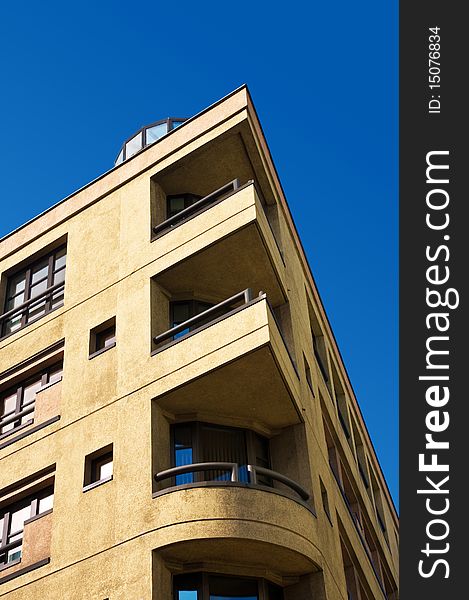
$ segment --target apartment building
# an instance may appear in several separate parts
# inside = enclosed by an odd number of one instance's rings
[[[247,87],[242,87],[190,119],[169,118],[143,128],[124,143],[113,169],[0,240],[0,597],[10,600],[281,600],[398,600],[398,520],[392,501],[303,251]]]

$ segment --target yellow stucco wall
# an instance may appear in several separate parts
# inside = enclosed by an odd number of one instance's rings
[[[12,600],[171,599],[169,571],[184,557],[200,553],[200,560],[185,560],[235,572],[244,566],[253,574],[296,587],[290,598],[346,598],[336,511],[354,548],[371,599],[383,596],[329,467],[321,414],[326,410],[356,481],[365,508],[373,520],[374,508],[360,478],[354,454],[345,441],[332,400],[322,408],[318,397],[330,398],[312,352],[307,294],[324,326],[327,344],[347,392],[349,410],[353,413],[384,491],[388,531],[398,524],[354,399],[295,236],[245,87],[168,136],[0,242],[0,270],[3,274],[44,247],[67,236],[67,267],[64,306],[0,342],[0,374],[61,339],[65,339],[63,380],[60,384],[60,420],[0,450],[0,490],[55,463],[55,492],[49,564],[1,585],[0,595]],[[316,515],[294,500],[275,493],[243,488],[195,488],[152,497],[154,466],[167,466],[169,438],[157,421],[182,418],[185,410],[200,418],[254,428],[278,439],[279,465],[284,452],[294,446],[295,435],[280,437],[285,428],[300,425],[302,450],[289,457],[304,485],[309,484]],[[164,173],[179,160],[188,163],[206,152],[215,141],[231,152],[223,159],[262,183],[264,197],[278,212],[276,242],[256,188],[249,184],[216,206],[151,242],[151,178],[168,186]],[[167,293],[193,292],[220,300],[246,287],[267,293],[267,297],[165,350],[152,355],[152,336],[166,330]],[[114,467],[113,480],[83,493],[84,456],[113,443]],[[116,316],[117,346],[89,360],[89,330]],[[288,298],[295,369],[267,301],[275,308]],[[226,385],[225,396],[237,382],[240,387],[229,402],[217,404],[209,393],[178,398],[177,389],[184,385],[205,391]],[[397,548],[392,537],[390,551],[374,518],[373,525],[391,574],[397,579]],[[257,385],[257,397],[249,397],[249,360],[270,377]],[[332,516],[332,527],[322,508],[319,476],[326,485]],[[312,368],[314,398],[305,380],[303,353]],[[242,137],[251,156],[239,153],[232,136]],[[276,378],[268,401],[261,394]],[[246,555],[227,559],[238,548]],[[313,575],[320,571],[323,583]]]

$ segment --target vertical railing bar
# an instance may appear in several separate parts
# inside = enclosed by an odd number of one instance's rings
[[[249,474],[250,483],[253,484],[257,484],[257,474],[255,466],[251,465],[247,465],[247,467]]]

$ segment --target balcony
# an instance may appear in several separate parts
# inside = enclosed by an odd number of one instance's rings
[[[241,187],[239,179],[235,179],[216,190],[203,197],[192,194],[184,194],[169,196],[167,198],[167,204],[168,218],[152,228],[154,240],[204,212],[227,198]],[[176,200],[180,206],[173,208],[170,203],[175,204]],[[250,181],[248,185],[254,182]]]
[[[236,565],[237,572],[246,575],[265,576],[266,573],[281,585],[288,585],[303,576],[316,572],[321,559],[312,541],[316,538],[316,519],[312,512],[303,505],[286,496],[225,481],[224,485],[181,489],[155,497],[151,517],[154,527],[165,533],[160,538],[160,544],[155,550],[159,558],[175,572],[190,572],[196,570],[222,573]]]
[[[299,381],[295,366],[277,320],[265,294],[252,298],[248,289],[158,335],[154,340],[159,346],[154,350],[155,370],[159,380],[161,392],[155,400],[156,405],[172,415],[214,415],[219,418],[236,419],[254,424],[258,429],[272,432],[303,422],[299,405]],[[234,303],[240,304],[233,308]]]
[[[54,476],[49,469],[45,469],[34,482],[29,481],[25,487],[20,482],[11,494],[11,489],[2,494],[0,501],[0,566],[0,585],[12,579],[49,563],[51,552],[51,545],[54,491]]]
[[[63,296],[65,285],[64,281],[48,287],[45,291],[0,315],[0,331],[2,332],[0,340],[12,334],[18,330],[34,322],[57,308],[60,308],[63,304]]]
[[[236,463],[226,462],[207,462],[203,463],[197,463],[175,467],[158,473],[154,477],[156,482],[172,479],[184,474],[191,474],[199,472],[207,472],[214,471],[218,473],[229,472],[229,483],[219,476],[214,480],[201,482],[205,486],[209,484],[212,486],[229,486],[232,484],[245,485],[248,487],[263,489],[270,492],[276,488],[269,486],[258,484],[258,480],[259,476],[272,480],[281,484],[288,489],[288,498],[294,493],[294,498],[302,501],[306,504],[310,498],[310,494],[300,485],[296,482],[282,474],[272,470],[256,465],[240,465]],[[248,481],[245,483],[245,478],[240,476],[241,469],[246,469],[248,474]],[[174,486],[171,491],[182,486],[193,487],[198,484],[191,483]],[[155,492],[154,497],[168,492],[167,488],[159,492]]]
[[[171,195],[160,194],[154,201],[152,235],[153,249],[157,259],[158,276],[163,286],[175,270],[193,277],[188,268],[188,263],[198,262],[200,266],[199,273],[208,275],[207,268],[212,267],[218,262],[229,267],[234,288],[231,294],[248,285],[240,283],[243,278],[242,269],[246,272],[265,272],[264,286],[251,281],[251,287],[261,289],[273,295],[268,283],[280,286],[282,295],[285,296],[284,264],[278,228],[275,217],[275,207],[263,203],[257,185],[251,180],[243,185],[237,178],[204,195],[187,194]],[[173,200],[179,200],[181,210],[177,210],[169,203]],[[182,279],[181,284],[188,280]]]
[[[17,384],[13,395],[11,389],[0,394],[0,450],[14,442],[27,436],[59,420],[60,416],[60,408],[62,393],[62,368],[60,363],[41,372],[28,379],[26,386]],[[12,410],[5,413],[5,409],[12,405]]]
[[[53,515],[52,510],[33,518],[25,522],[22,537],[0,548],[0,555],[3,553],[13,556],[19,555],[21,558],[12,560],[0,568],[0,584],[5,582],[23,573],[49,563],[52,529],[52,519]]]

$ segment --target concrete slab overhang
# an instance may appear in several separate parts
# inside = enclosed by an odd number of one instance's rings
[[[154,499],[153,504],[155,520],[164,530],[164,537],[155,549],[173,572],[181,571],[214,570],[235,571],[238,567],[243,573],[267,578],[282,584],[287,584],[289,579],[316,571],[321,559],[313,541],[315,537],[316,519],[310,511],[288,498],[259,490],[236,488],[193,488],[174,492]]]
[[[159,385],[170,388],[154,399],[158,405],[171,415],[199,420],[214,418],[219,422],[225,419],[262,431],[273,432],[302,421],[299,403],[299,379],[266,297],[264,296],[244,306],[220,321],[208,326],[160,352],[154,357],[156,370],[167,371],[166,377],[162,374]]]
[[[251,288],[255,295],[260,291],[266,292],[272,305],[277,306],[286,301],[283,260],[258,195],[255,185],[251,182],[220,202],[154,241],[154,250],[160,257],[155,263],[157,271],[153,280],[172,296],[189,292],[202,298],[220,300],[230,296],[247,287]]]

